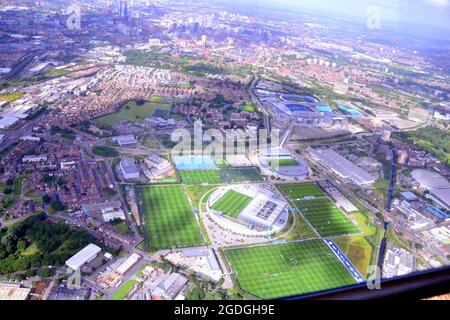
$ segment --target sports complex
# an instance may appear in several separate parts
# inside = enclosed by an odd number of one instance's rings
[[[256,297],[267,299],[309,293],[359,283],[365,281],[358,270],[336,244],[333,237],[344,237],[358,235],[362,232],[345,213],[314,183],[295,183],[275,185],[265,182],[255,167],[239,167],[217,166],[213,161],[196,159],[191,165],[183,162],[177,170],[182,184],[170,185],[151,185],[138,188],[146,238],[151,249],[156,250],[209,245],[212,232],[202,224],[206,216],[223,231],[241,235],[243,240],[232,246],[219,246],[232,274],[242,290]],[[296,226],[289,224],[290,218],[297,215],[311,231],[308,236],[286,241],[278,235],[297,231]],[[276,159],[267,159],[269,165],[271,161],[278,161],[277,166],[290,167],[299,163],[297,158],[285,155]],[[204,190],[205,197],[192,198],[186,190]],[[260,243],[246,241],[255,238],[263,239]]]

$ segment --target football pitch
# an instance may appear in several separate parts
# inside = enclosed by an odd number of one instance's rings
[[[322,240],[311,240],[303,242],[227,250],[225,254],[231,264],[239,285],[243,290],[263,299],[277,298],[319,291],[353,284],[357,283],[350,274]]]
[[[176,246],[184,247],[204,244],[204,240],[199,230],[198,225],[185,194],[182,186],[156,186],[142,188],[140,191],[142,199],[142,206],[150,247],[156,249],[164,249]]]
[[[294,159],[290,158],[288,159],[281,159],[271,160],[269,163],[270,166],[277,166],[282,167],[293,166],[297,166],[299,163]]]
[[[232,190],[228,190],[220,199],[216,201],[212,207],[213,210],[219,211],[231,217],[236,218],[239,214],[252,200],[252,198]]]
[[[259,182],[264,181],[257,169],[253,167],[248,167],[246,168],[230,168],[222,169],[220,172],[221,177],[223,182],[228,183],[254,182]]]
[[[312,225],[320,235],[324,237],[342,235],[353,234],[361,232],[344,213],[337,207],[334,204],[330,199],[325,198],[323,199],[304,200],[298,201],[294,201],[295,205]]]
[[[203,183],[212,184],[218,184],[222,182],[219,170],[183,170],[179,171],[183,183],[190,185],[205,184]]]
[[[209,184],[237,183],[246,182],[259,182],[264,180],[259,173],[256,168],[249,167],[251,168],[229,168],[217,170],[180,170],[179,172],[183,183],[188,185]]]
[[[321,197],[325,196],[324,195],[324,194],[317,185],[316,185],[312,183],[305,183],[301,184],[292,184],[278,185],[279,188],[288,198],[292,200],[297,199],[301,199],[308,196]]]

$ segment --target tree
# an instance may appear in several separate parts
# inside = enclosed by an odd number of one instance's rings
[[[50,203],[52,199],[51,198],[48,194],[44,194],[42,197],[42,199],[43,203],[48,204]]]
[[[51,202],[51,208],[56,211],[63,211],[67,208],[58,200],[55,200]]]
[[[38,276],[42,278],[47,278],[51,276],[52,275],[51,270],[47,268],[43,268],[38,271]]]

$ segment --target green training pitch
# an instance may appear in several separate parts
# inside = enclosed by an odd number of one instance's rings
[[[306,183],[302,184],[292,184],[280,185],[278,186],[281,191],[290,199],[292,200],[297,199],[301,199],[308,196],[319,197],[324,197],[324,193],[322,192],[318,186],[312,183]]]
[[[236,218],[239,214],[252,200],[252,198],[232,190],[228,190],[220,199],[216,201],[212,207],[213,210],[223,212],[224,214],[234,218]]]
[[[232,183],[253,182],[259,182],[263,181],[263,179],[256,168],[252,167],[247,168],[229,168],[217,170],[180,170],[179,172],[183,183],[188,185],[211,184],[222,184],[224,183],[228,184]]]
[[[220,170],[183,170],[179,171],[183,183],[190,185],[205,184],[203,183],[212,184],[218,184],[222,182],[220,175]]]
[[[269,165],[272,166],[286,167],[291,166],[296,166],[299,164],[295,159],[289,158],[285,158],[287,159],[278,159],[269,161]]]
[[[156,186],[154,187],[146,187],[141,189],[141,195],[143,203],[142,207],[150,245],[151,248],[158,249],[166,249],[174,246],[179,247],[193,246],[204,244],[204,240],[199,230],[198,225],[183,189],[182,186]]]
[[[254,182],[260,182],[264,180],[258,171],[255,167],[247,167],[245,168],[230,168],[222,169],[220,172],[221,177],[223,182],[227,183],[231,183]]]
[[[303,242],[227,250],[225,253],[231,265],[241,288],[246,291],[258,297],[266,299],[283,297],[319,291],[349,285],[357,283],[322,240],[311,240]]]
[[[324,237],[341,235],[354,234],[360,232],[359,230],[341,210],[335,206],[333,202],[329,199],[316,199],[312,200],[294,201],[295,205],[312,225],[320,235]]]

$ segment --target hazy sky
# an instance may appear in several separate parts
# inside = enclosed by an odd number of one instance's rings
[[[434,26],[450,30],[450,0],[240,0],[249,3],[257,3],[275,6],[282,8],[304,8],[324,11],[330,13],[336,13],[359,17],[363,18],[368,16],[367,9],[371,6],[376,5],[379,9],[382,20],[398,23],[403,23]]]

